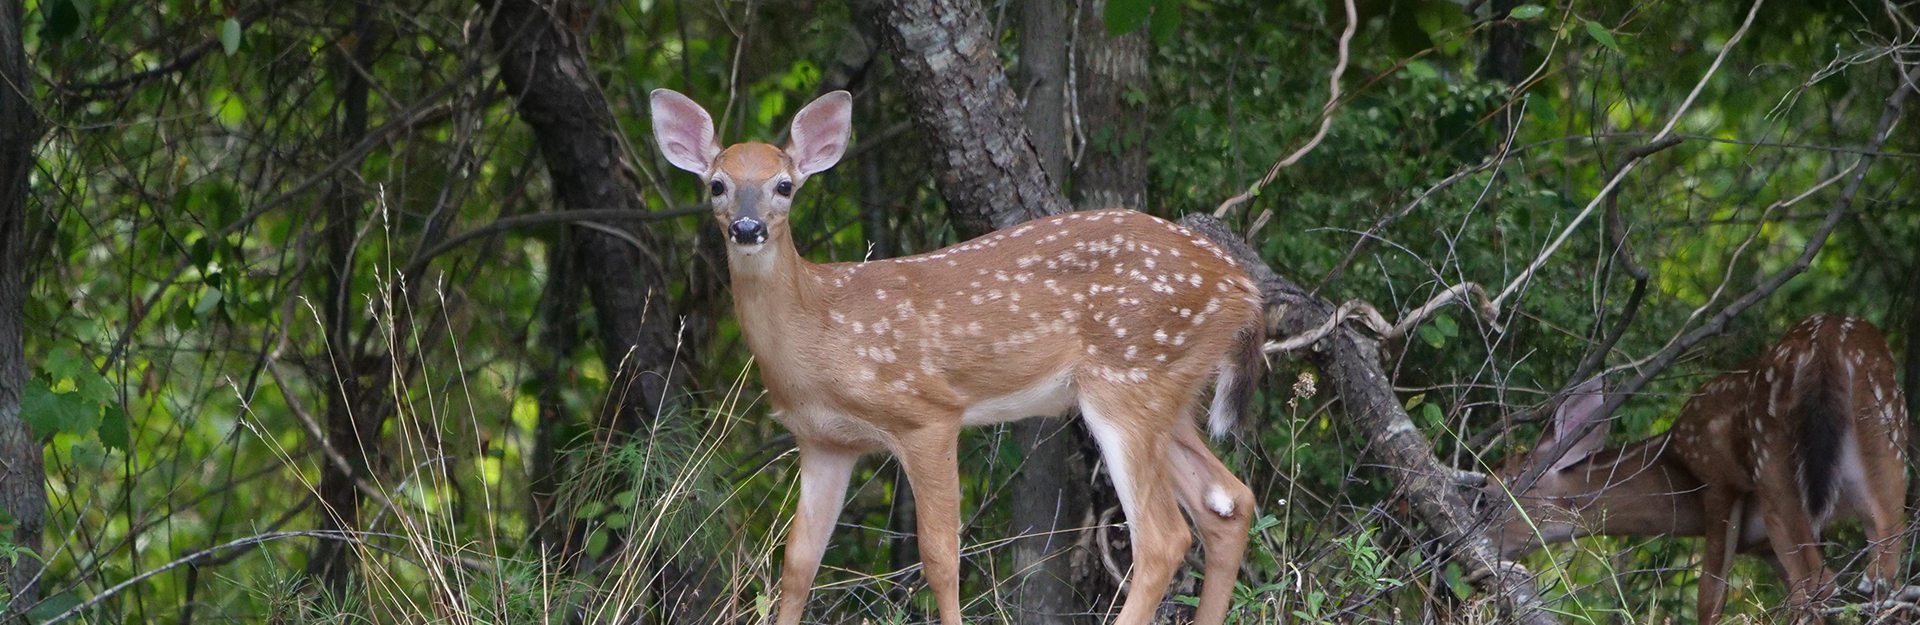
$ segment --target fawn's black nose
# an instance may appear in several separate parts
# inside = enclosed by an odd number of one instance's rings
[[[755,245],[764,243],[767,239],[768,230],[765,224],[758,220],[747,218],[741,218],[732,222],[728,230],[731,237],[736,243],[744,245]]]

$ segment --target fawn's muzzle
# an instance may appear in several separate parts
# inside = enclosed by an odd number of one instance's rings
[[[728,229],[729,236],[738,244],[747,245],[755,245],[764,243],[767,239],[768,231],[766,224],[754,218],[741,217],[732,221]]]

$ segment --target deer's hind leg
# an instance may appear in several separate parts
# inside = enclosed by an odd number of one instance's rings
[[[1169,416],[1150,409],[1139,395],[1114,386],[1087,384],[1082,387],[1080,407],[1090,433],[1097,442],[1127,518],[1132,539],[1134,562],[1127,596],[1115,625],[1145,625],[1151,622],[1156,609],[1193,539],[1182,517],[1168,470],[1169,440]]]
[[[1217,625],[1224,622],[1248,538],[1248,531],[1255,503],[1252,491],[1226,468],[1205,444],[1191,419],[1183,419],[1174,428],[1174,435],[1168,446],[1170,464],[1181,503],[1199,531],[1205,551],[1205,580],[1194,622],[1198,625]]]

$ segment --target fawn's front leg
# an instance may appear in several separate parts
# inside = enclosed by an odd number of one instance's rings
[[[800,621],[821,559],[843,505],[852,470],[860,455],[858,451],[801,441],[798,446],[801,477],[800,496],[790,529],[781,581],[781,602],[777,620],[778,625],[797,625]]]

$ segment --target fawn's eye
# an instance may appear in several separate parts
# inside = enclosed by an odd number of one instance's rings
[[[722,181],[715,180],[710,183],[710,191],[713,196],[721,196],[725,194],[726,190],[726,185]]]
[[[789,181],[782,181],[776,184],[776,193],[783,197],[790,197],[793,191],[793,184]]]

